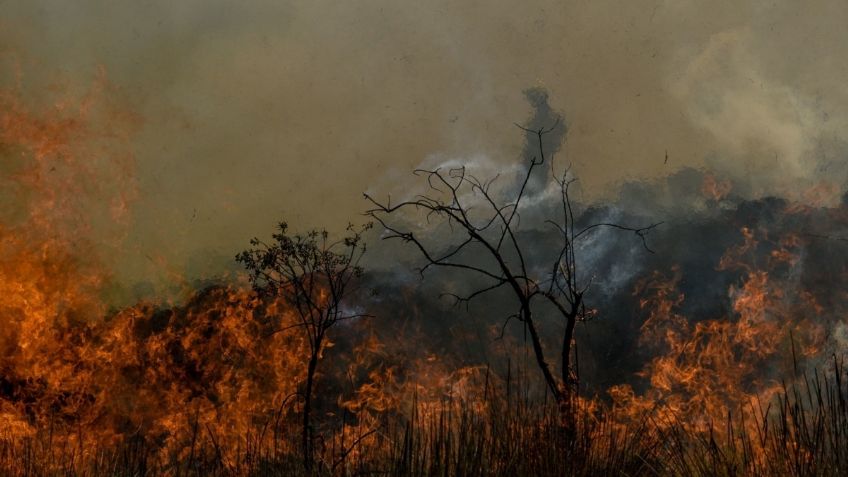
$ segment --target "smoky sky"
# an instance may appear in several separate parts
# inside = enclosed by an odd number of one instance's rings
[[[0,50],[4,85],[22,77],[27,96],[34,102],[55,82],[82,88],[101,70],[142,121],[130,144],[136,159],[138,194],[130,209],[132,219],[115,272],[124,281],[160,282],[172,271],[195,278],[221,272],[252,236],[270,232],[275,221],[286,217],[296,227],[324,226],[334,229],[361,219],[363,191],[390,193],[404,190],[414,167],[447,159],[508,169],[521,160],[525,136],[512,124],[533,118],[533,94],[546,94],[550,110],[564,113],[567,137],[557,154],[580,178],[582,201],[614,200],[637,184],[694,169],[711,169],[732,178],[739,194],[752,198],[776,194],[795,200],[822,200],[804,193],[824,182],[841,192],[845,174],[848,55],[848,7],[841,1],[777,2],[748,1],[616,2],[607,1],[449,2],[375,1],[353,2],[214,1],[68,2],[58,1],[0,2]],[[18,64],[20,76],[13,75],[10,62]]]

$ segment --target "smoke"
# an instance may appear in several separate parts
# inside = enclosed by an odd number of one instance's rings
[[[639,373],[662,353],[662,345],[645,345],[645,324],[651,312],[644,300],[653,292],[647,281],[666,276],[682,298],[674,309],[694,331],[699,326],[748,326],[748,321],[773,328],[777,356],[791,355],[793,346],[844,353],[843,293],[838,285],[848,269],[848,243],[845,238],[848,213],[843,202],[805,202],[796,194],[751,196],[758,189],[760,176],[743,176],[731,167],[722,169],[683,168],[664,178],[626,182],[613,200],[575,202],[578,229],[595,223],[614,223],[636,228],[661,222],[643,241],[631,232],[601,227],[575,244],[581,282],[589,284],[585,301],[598,312],[596,319],[578,326],[578,348],[581,376],[591,392],[604,394],[609,387],[624,383],[647,389]],[[490,293],[471,303],[458,305],[444,294],[462,295],[485,287],[489,282],[470,272],[432,268],[420,277],[414,270],[426,263],[414,246],[382,241],[373,245],[390,252],[391,261],[379,256],[373,263],[377,272],[372,287],[389,296],[406,296],[403,302],[376,302],[376,318],[407,316],[413,307],[420,347],[434,346],[465,364],[480,364],[507,334],[520,350],[527,347],[521,324],[507,319],[519,306],[507,291]],[[529,268],[543,276],[560,247],[558,231],[545,222],[561,217],[560,200],[550,186],[548,167],[534,171],[535,188],[530,188],[517,230]],[[431,242],[434,251],[445,252],[456,237],[456,230],[414,217],[400,217],[400,223]],[[518,192],[518,181],[534,153],[536,135],[527,135],[522,157],[509,167],[506,180],[493,189],[497,199],[508,201]],[[438,157],[431,157],[431,168],[451,169],[466,165],[467,172],[485,181],[497,172],[491,161],[478,156],[466,163],[455,157],[438,164]],[[537,128],[559,115],[550,106],[546,92],[538,89],[527,95],[534,109],[527,123]],[[786,371],[785,362],[764,360],[753,366],[747,380],[771,380]],[[548,310],[539,311],[544,336],[561,337],[563,324]],[[463,262],[483,267],[490,265],[486,251],[480,250],[461,254]],[[806,366],[817,366],[822,355],[811,352],[803,357]],[[468,193],[462,201],[473,207],[486,205],[472,195]],[[797,168],[795,181],[804,181],[806,171]],[[456,334],[476,337],[471,343],[456,339]],[[743,303],[755,299],[763,302],[752,309]],[[565,140],[563,127],[550,137]],[[390,320],[375,328],[394,329]],[[557,349],[556,338],[547,343],[549,349]],[[705,333],[704,342],[719,338]],[[505,372],[502,358],[495,369]],[[567,162],[568,157],[556,157],[557,163]],[[548,143],[555,151],[560,143]]]
[[[703,48],[691,58],[671,85],[671,92],[688,106],[687,115],[692,122],[710,134],[716,149],[720,154],[706,161],[711,168],[719,169],[735,178],[747,178],[745,185],[750,195],[788,194],[792,199],[834,204],[847,178],[844,162],[838,159],[845,156],[847,150],[841,132],[846,126],[842,112],[834,109],[835,104],[822,104],[822,99],[792,85],[781,78],[770,75],[752,44],[752,33],[748,28],[722,32],[712,36]],[[803,192],[825,182],[830,188],[818,197],[804,196]]]
[[[509,169],[524,148],[523,136],[511,126],[533,112],[521,91],[543,86],[553,110],[568,112],[568,142],[562,146],[581,181],[587,200],[616,198],[620,186],[707,165],[750,180],[736,185],[736,192],[752,197],[785,194],[829,183],[800,199],[831,201],[844,181],[846,91],[844,85],[845,8],[839,1],[825,0],[799,5],[727,2],[623,5],[619,2],[533,1],[518,7],[510,2],[489,2],[485,5],[375,1],[360,5],[253,1],[237,7],[227,1],[120,3],[90,1],[70,8],[62,1],[3,2],[1,48],[4,63],[17,63],[32,102],[51,84],[85,85],[100,66],[145,123],[133,140],[139,190],[125,252],[115,271],[124,282],[149,281],[158,289],[169,276],[151,266],[150,256],[192,280],[226,268],[231,254],[282,217],[303,228],[322,226],[340,229],[366,206],[359,198],[363,190],[405,189],[410,182],[406,173],[429,156],[490,158],[496,170]],[[14,68],[3,68],[3,84],[16,82]],[[540,125],[551,126],[543,110],[538,108]]]

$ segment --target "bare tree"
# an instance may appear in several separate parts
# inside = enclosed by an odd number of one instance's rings
[[[386,229],[385,239],[399,239],[414,245],[427,262],[419,269],[422,275],[431,267],[442,267],[463,271],[483,279],[486,283],[467,295],[452,295],[457,303],[466,303],[473,299],[503,288],[508,289],[517,302],[517,311],[506,319],[504,326],[513,318],[524,324],[530,339],[536,362],[551,393],[560,405],[568,405],[577,388],[577,374],[572,362],[575,324],[589,318],[584,296],[592,282],[587,273],[578,273],[579,259],[575,249],[577,241],[584,239],[595,229],[608,227],[634,233],[647,251],[646,234],[659,224],[655,223],[644,227],[630,227],[612,223],[598,223],[578,228],[569,189],[575,181],[567,168],[558,176],[551,165],[550,178],[558,187],[560,217],[545,221],[556,229],[559,244],[545,267],[531,266],[528,262],[528,245],[522,242],[520,232],[522,201],[528,194],[528,185],[535,170],[546,163],[542,137],[556,128],[557,124],[549,128],[532,130],[517,126],[538,142],[539,156],[530,158],[521,183],[507,200],[500,200],[491,188],[497,177],[482,182],[464,168],[417,170],[413,173],[427,179],[428,192],[401,203],[381,202],[365,193],[365,197],[374,207],[366,212]],[[564,326],[560,350],[561,369],[559,378],[555,376],[544,350],[536,316],[537,301],[553,305]],[[401,215],[403,211],[423,214],[429,226],[446,225],[460,234],[454,234],[448,245],[434,243],[399,225],[400,220],[391,220],[392,215]]]
[[[366,250],[362,235],[372,224],[368,224],[358,229],[349,224],[346,237],[332,242],[326,230],[314,230],[304,234],[288,234],[288,225],[284,222],[278,225],[278,231],[272,235],[272,242],[266,243],[256,238],[250,241],[252,248],[239,253],[236,258],[249,272],[254,289],[259,293],[282,297],[293,308],[297,320],[295,324],[279,328],[277,332],[295,328],[301,329],[309,342],[309,355],[306,378],[302,394],[304,402],[302,421],[302,442],[305,468],[311,470],[313,462],[311,415],[313,388],[315,373],[328,330],[341,321],[362,317],[367,315],[346,308],[346,300],[354,289],[351,284],[354,279],[360,277],[363,271],[359,263]]]

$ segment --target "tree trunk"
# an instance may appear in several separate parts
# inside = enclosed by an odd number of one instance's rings
[[[311,411],[312,391],[314,380],[314,376],[320,351],[320,341],[312,351],[308,365],[307,376],[304,394],[302,440],[304,464],[307,473],[311,473],[313,462],[311,427]]]
[[[565,392],[568,398],[574,390],[573,387],[574,383],[570,372],[571,352],[576,321],[576,318],[574,314],[569,314],[566,318],[566,323],[561,352],[562,367],[561,371],[562,375],[562,380]]]
[[[529,304],[522,305],[522,312],[525,324],[530,334],[536,360],[538,365],[542,371],[545,381],[558,403],[562,403],[564,396],[553,375],[547,362],[544,357],[544,353],[539,336],[532,318],[531,312],[529,308]]]

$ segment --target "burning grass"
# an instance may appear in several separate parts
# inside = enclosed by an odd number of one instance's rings
[[[434,408],[434,403],[411,402],[411,413],[373,420],[358,420],[354,414],[344,414],[323,436],[315,472],[319,475],[489,476],[632,475],[843,475],[848,461],[848,375],[842,362],[836,359],[826,370],[815,371],[777,393],[774,400],[763,408],[728,412],[724,420],[710,423],[699,433],[675,416],[646,412],[636,420],[622,422],[601,406],[579,407],[572,429],[563,426],[561,413],[551,405],[506,395],[489,388],[484,402],[466,398],[446,397]],[[297,448],[298,431],[296,423],[283,419],[259,421],[241,434],[232,448],[221,448],[220,435],[189,417],[189,454],[163,460],[157,442],[138,433],[111,447],[88,450],[67,443],[57,446],[57,436],[45,428],[28,437],[5,437],[0,443],[0,469],[6,475],[304,475]],[[758,424],[751,428],[746,420],[751,419]]]
[[[815,318],[823,309],[810,294],[784,287],[777,269],[792,266],[796,240],[776,240],[764,269],[748,266],[747,255],[760,244],[744,229],[742,244],[727,251],[719,266],[740,271],[741,281],[731,287],[732,311],[721,319],[692,322],[680,313],[685,301],[678,272],[650,274],[635,289],[644,314],[639,343],[651,352],[637,382],[610,388],[607,394],[577,398],[567,410],[556,405],[525,360],[522,366],[511,365],[515,346],[494,357],[509,364],[501,374],[488,365],[464,365],[451,358],[408,349],[409,338],[398,333],[393,340],[378,336],[367,319],[348,324],[327,344],[335,357],[323,367],[317,382],[314,472],[320,475],[751,475],[841,475],[846,466],[848,376],[840,358],[821,359],[829,343]],[[94,319],[92,307],[49,308],[35,315],[44,319],[43,327],[21,327],[18,336],[35,333],[43,350],[25,355],[21,340],[5,358],[0,393],[3,410],[0,468],[6,475],[303,475],[299,424],[306,344],[298,329],[287,325],[295,318],[284,301],[231,286],[214,286],[194,294],[184,305],[164,307],[143,303]],[[77,297],[78,287],[58,288]],[[19,310],[23,325],[32,310]]]

